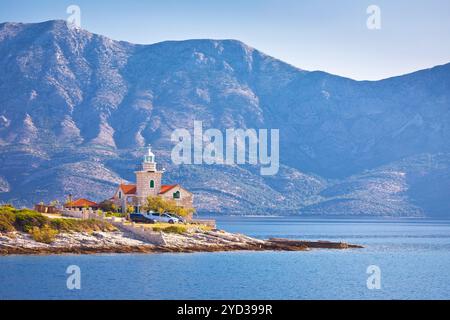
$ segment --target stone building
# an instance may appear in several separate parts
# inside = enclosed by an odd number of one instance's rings
[[[94,209],[98,209],[99,207],[99,205],[97,203],[87,199],[86,199],[83,198],[79,199],[67,202],[64,206],[65,209],[69,208],[72,209],[78,209],[80,210],[88,208]]]
[[[60,213],[60,212],[57,207],[53,205],[37,204],[33,207],[36,212],[50,214],[56,214]]]
[[[162,182],[164,171],[158,171],[155,157],[149,146],[148,150],[148,154],[144,156],[141,169],[135,172],[136,178],[136,184],[121,184],[116,191],[114,195],[111,199],[123,212],[126,212],[128,206],[133,206],[135,212],[140,212],[142,206],[146,203],[148,196],[159,196],[167,200],[173,200],[178,206],[186,208],[193,208],[193,194],[178,184],[168,185],[163,185]]]

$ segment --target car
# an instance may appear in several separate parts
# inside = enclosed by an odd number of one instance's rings
[[[148,217],[156,222],[163,222],[171,224],[180,223],[180,219],[177,218],[167,213],[163,213],[161,214],[154,212],[150,212],[149,214],[148,212]]]
[[[134,214],[130,214],[130,220],[134,222],[141,223],[152,224],[156,223],[154,222],[156,221],[149,216],[144,214],[136,213],[132,213]]]
[[[176,214],[170,213],[166,213],[169,215],[179,220],[180,223],[186,223],[186,219],[183,217]]]

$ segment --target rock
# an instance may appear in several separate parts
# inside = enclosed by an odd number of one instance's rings
[[[247,250],[256,251],[274,250],[279,251],[305,251],[313,248],[328,249],[351,249],[363,247],[340,242],[336,243],[323,241],[316,242],[281,239],[260,240],[239,234],[234,234],[223,231],[217,232],[211,231],[180,234],[163,234],[165,245],[156,246],[130,237],[122,232],[95,232],[91,234],[85,233],[66,233],[57,235],[55,241],[51,245],[35,242],[28,234],[17,232],[13,234],[0,236],[0,254],[51,254],[72,253],[79,254],[102,253],[121,253],[140,252],[144,253],[159,252],[206,252]]]

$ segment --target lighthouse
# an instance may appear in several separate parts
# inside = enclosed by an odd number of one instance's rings
[[[160,192],[161,188],[161,184],[163,172],[157,170],[157,165],[154,153],[152,151],[149,145],[147,153],[143,158],[142,167],[140,171],[135,171],[136,179],[136,194],[140,201],[138,202],[144,203],[149,196],[157,196]]]
[[[111,200],[115,204],[119,207],[122,213],[125,213],[132,207],[136,213],[140,212],[142,207],[146,205],[148,197],[160,197],[166,200],[170,200],[177,206],[185,208],[193,208],[193,194],[178,184],[162,185],[162,179],[164,171],[158,171],[155,155],[149,145],[146,153],[143,157],[140,169],[135,171],[136,179],[136,184],[120,184]]]

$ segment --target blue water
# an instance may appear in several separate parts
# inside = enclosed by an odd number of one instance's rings
[[[404,220],[316,220],[285,218],[240,218],[229,217],[217,219],[220,228],[261,238],[278,237],[300,239],[344,241],[365,245],[364,249],[340,251],[324,250],[315,250],[308,252],[250,252],[130,255],[60,256],[18,256],[0,257],[0,299],[450,299],[450,221]],[[81,269],[81,290],[67,290],[65,269],[70,265],[78,265]],[[366,283],[369,276],[366,271],[369,265],[378,265],[381,270],[381,290],[368,290]]]

